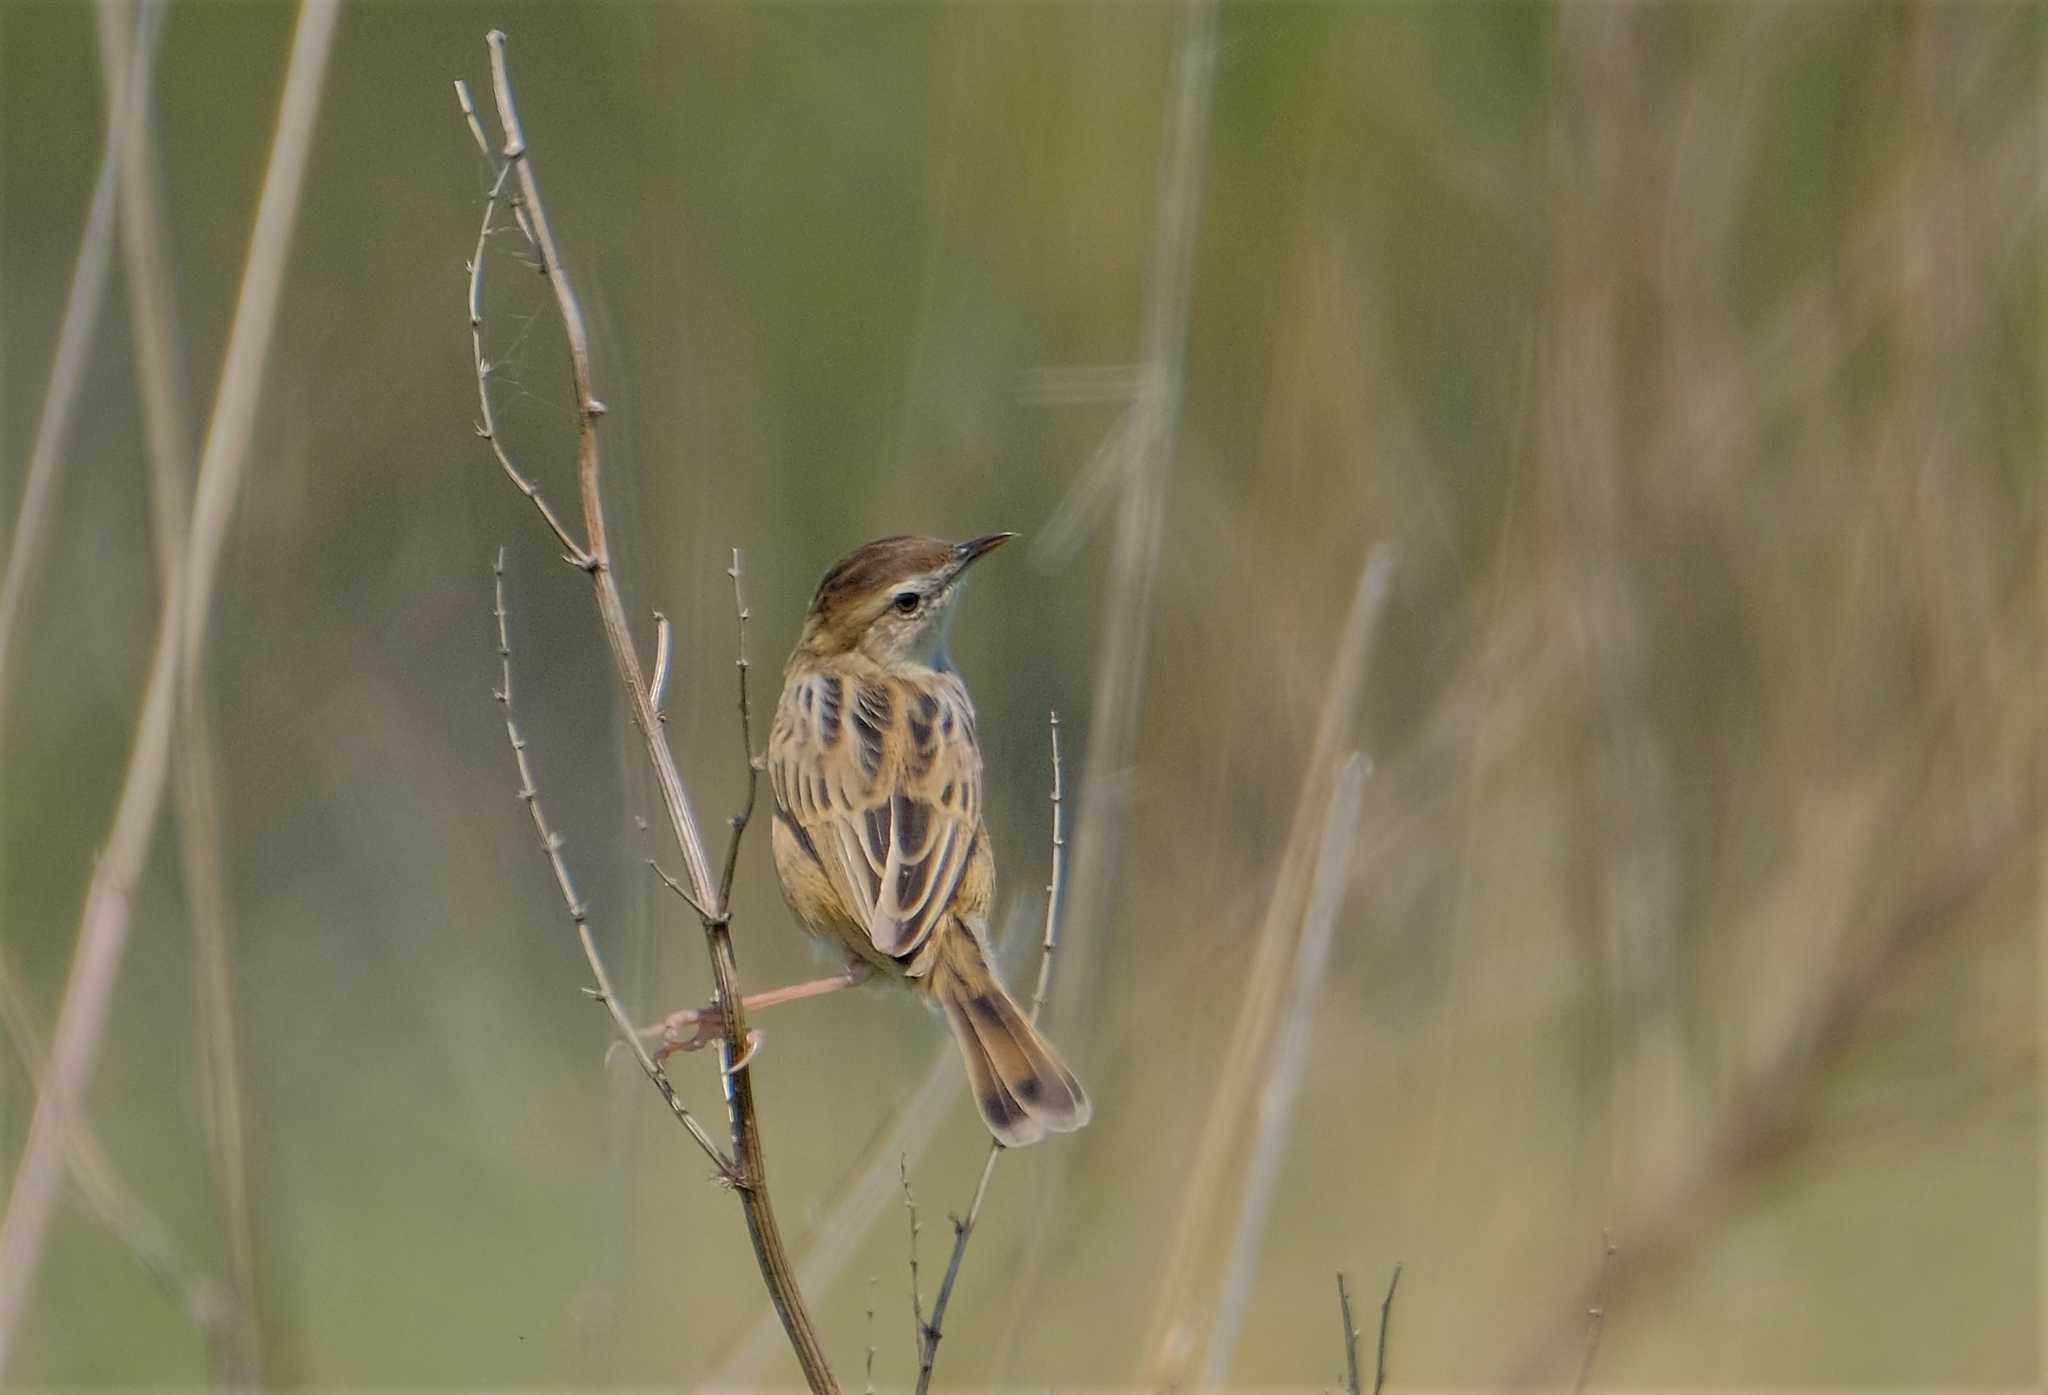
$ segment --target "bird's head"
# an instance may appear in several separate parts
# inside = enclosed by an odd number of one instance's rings
[[[847,555],[825,574],[810,605],[798,650],[819,659],[856,651],[886,667],[908,662],[939,668],[949,667],[944,647],[952,608],[966,572],[976,560],[1016,535],[999,532],[955,544],[931,537],[897,536],[870,542]]]

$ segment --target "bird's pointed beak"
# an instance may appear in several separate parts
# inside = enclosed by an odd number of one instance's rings
[[[952,572],[956,576],[979,558],[1017,536],[1014,532],[999,532],[955,544],[952,549]]]

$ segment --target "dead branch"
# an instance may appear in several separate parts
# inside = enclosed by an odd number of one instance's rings
[[[196,662],[208,632],[214,579],[244,477],[261,385],[337,12],[335,0],[304,0],[295,28],[280,106],[200,464],[182,565],[163,601],[134,738],[104,853],[87,889],[69,975],[52,1040],[45,1087],[39,1092],[0,1228],[0,1375],[4,1373],[64,1170],[65,1147],[90,1077],[132,922],[132,897],[152,841],[167,779],[173,721],[182,668]]]
[[[594,390],[585,320],[545,210],[515,99],[504,33],[493,30],[487,37],[502,145],[494,160],[496,196],[503,197],[508,180],[517,181],[519,214],[552,290],[567,344],[577,415],[577,463],[585,531],[579,544],[549,513],[543,515],[572,562],[589,575],[603,629],[636,725],[640,731],[703,928],[717,999],[722,1006],[721,1078],[732,1137],[732,1183],[739,1196],[762,1278],[812,1391],[837,1393],[837,1386],[799,1289],[770,1201],[757,1111],[745,1054],[749,1034],[730,929],[729,886],[714,881],[692,806],[665,737],[654,688],[644,673],[612,568],[603,501],[598,427],[606,409]],[[470,315],[480,345],[482,304],[478,283],[488,232],[479,237],[479,254],[472,268]],[[487,362],[478,350],[480,401],[489,398]],[[466,124],[482,129],[465,89],[460,90]],[[525,474],[508,472],[516,487]]]
[[[1373,1395],[1380,1395],[1386,1381],[1391,1313],[1403,1266],[1398,1260],[1392,1271],[1388,1288],[1381,1304],[1378,1331]],[[1354,1369],[1353,1380],[1357,1378]]]
[[[610,1013],[620,1041],[629,1046],[642,1070],[665,1099],[677,1119],[713,1162],[723,1179],[736,1184],[734,1165],[720,1150],[682,1102],[662,1067],[652,1057],[635,1027],[618,1002],[605,965],[590,928],[587,907],[577,894],[563,854],[564,839],[547,824],[528,756],[528,744],[516,724],[512,704],[512,678],[508,614],[504,597],[504,550],[500,548],[494,568],[494,592],[501,664],[500,684],[494,696],[503,709],[508,742],[513,752],[520,780],[518,796],[527,809],[536,838],[554,876],[596,982],[593,995]]]

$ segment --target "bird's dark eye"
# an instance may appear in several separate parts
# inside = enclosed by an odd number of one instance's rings
[[[896,611],[901,614],[907,615],[915,613],[921,604],[922,598],[919,593],[912,591],[903,591],[894,597],[892,603]]]

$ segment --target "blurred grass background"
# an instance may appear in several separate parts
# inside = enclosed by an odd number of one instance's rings
[[[1578,1338],[1605,1227],[1620,1243],[1597,1377],[1655,1385],[2034,1385],[2041,1367],[2038,875],[2043,11],[2032,4],[1252,5],[1221,8],[1195,230],[1184,381],[1132,759],[1072,795],[1078,841],[1122,837],[1101,911],[1077,921],[1048,1020],[1098,1101],[1090,1130],[1005,1160],[948,1320],[940,1382],[1071,1388],[1176,1377],[1154,1358],[1162,1271],[1296,805],[1330,778],[1306,763],[1367,549],[1391,541],[1401,562],[1346,736],[1377,764],[1231,1384],[1324,1388],[1342,1366],[1332,1271],[1372,1299],[1399,1258],[1394,1383],[1488,1385]],[[616,541],[631,600],[678,623],[671,729],[708,829],[737,801],[727,548],[745,549],[762,708],[816,576],[852,544],[889,531],[1025,533],[976,585],[955,644],[982,711],[998,864],[1027,939],[1047,856],[1045,711],[1063,713],[1072,780],[1089,752],[1116,491],[1091,508],[1073,492],[1123,405],[1061,390],[1080,368],[1130,368],[1139,349],[1176,16],[1165,6],[469,5],[353,4],[344,14],[210,650],[268,1379],[282,1385],[693,1385],[709,1378],[763,1306],[738,1211],[629,1069],[604,1070],[605,1023],[523,817],[495,706],[489,560],[507,543],[515,664],[544,793],[640,1017],[704,997],[697,929],[649,891],[634,814],[651,813],[586,594],[476,441],[462,283],[486,181],[448,83],[485,78],[483,31],[506,28],[540,176],[596,334]],[[47,1032],[126,752],[158,602],[128,324],[110,295],[0,742],[0,935]],[[15,509],[105,117],[89,6],[0,7],[0,509]],[[292,24],[285,6],[180,2],[165,20],[156,122],[195,414],[211,398]],[[87,1105],[111,1159],[195,1262],[219,1260],[197,1087],[190,930],[166,827]],[[938,1026],[901,997],[865,991],[773,1016],[756,1076],[783,1228],[799,1246],[940,1045]],[[26,1386],[205,1382],[207,1343],[105,1227],[62,1208],[10,1376]],[[558,333],[537,280],[500,256],[490,330],[507,430],[565,509],[573,422]],[[815,1307],[843,1380],[858,1381],[874,1273],[879,1376],[910,1378],[903,1214],[892,1204]],[[929,1283],[985,1146],[963,1090],[915,1167]],[[745,849],[736,936],[750,986],[809,974],[758,836]],[[1214,1295],[1228,1224],[1194,1227],[1194,1330]],[[0,1075],[0,1145],[18,1152],[33,1096],[15,1060]],[[692,1105],[719,1117],[709,1065],[681,1058]]]

